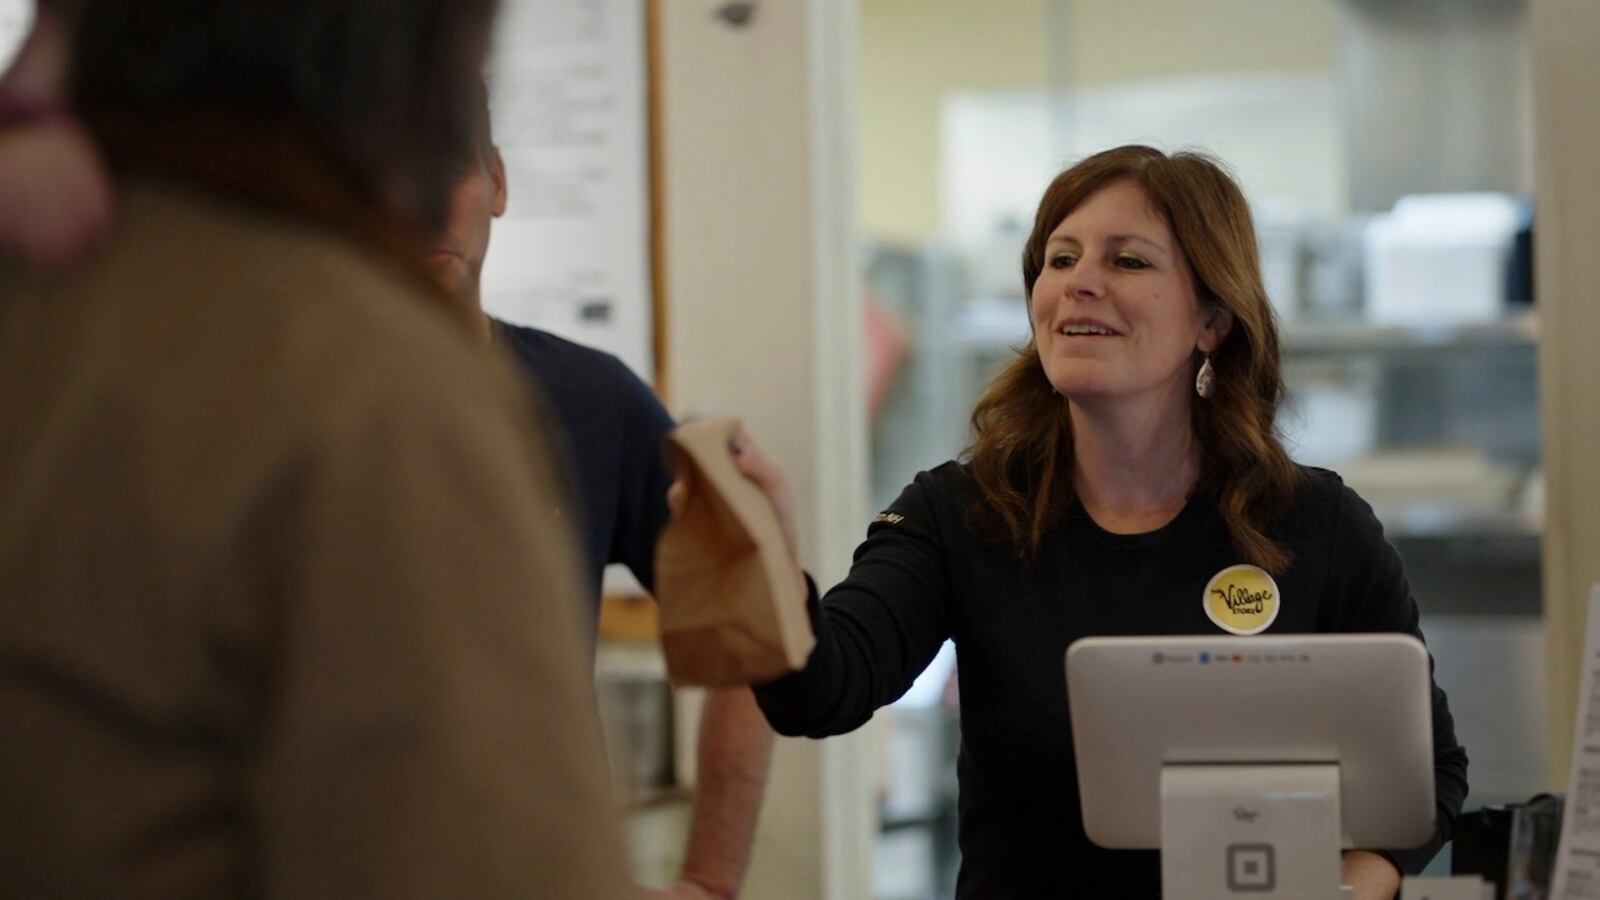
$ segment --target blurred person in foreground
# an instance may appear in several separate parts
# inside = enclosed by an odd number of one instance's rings
[[[565,503],[541,419],[522,384],[474,340],[475,320],[426,268],[425,239],[443,225],[452,179],[472,149],[470,113],[495,6],[488,0],[90,0],[74,24],[73,104],[115,173],[117,222],[76,264],[49,276],[0,260],[0,705],[0,885],[23,897],[331,897],[618,898],[632,894],[610,801],[585,654],[576,542],[555,512]]]
[[[1273,430],[1282,391],[1276,328],[1261,280],[1253,225],[1242,192],[1218,163],[1203,155],[1124,145],[1089,157],[1057,176],[1042,197],[1021,265],[1033,334],[975,407],[973,443],[961,459],[920,474],[870,526],[846,579],[808,607],[818,643],[803,671],[756,688],[757,700],[778,733],[819,737],[851,731],[905,692],[947,638],[957,647],[960,694],[960,898],[1157,898],[1161,890],[1158,852],[1103,849],[1084,834],[1062,661],[1073,640],[1093,635],[1397,632],[1421,637],[1418,611],[1398,556],[1369,505],[1330,471],[1294,465]],[[1346,850],[1341,874],[1356,900],[1387,900],[1448,841],[1467,792],[1467,756],[1456,740],[1446,695],[1433,685],[1436,834],[1424,847]],[[793,540],[791,502],[784,475],[745,437],[735,451],[736,464],[767,491]],[[1240,619],[1210,603],[1212,590],[1245,578],[1260,587],[1258,619]],[[672,488],[678,504],[693,485]]]
[[[674,423],[650,387],[615,357],[537,329],[495,319],[482,310],[481,274],[490,242],[492,220],[504,214],[509,198],[505,164],[493,140],[487,89],[481,89],[477,106],[475,150],[452,191],[447,224],[431,245],[431,262],[442,283],[478,318],[484,339],[505,346],[537,389],[550,398],[553,417],[565,439],[579,496],[580,532],[584,537],[590,624],[597,622],[603,569],[609,564],[625,565],[647,590],[653,590],[655,541],[669,518],[666,497],[671,481],[662,449]],[[645,890],[646,898],[731,898],[737,896],[747,868],[774,737],[747,687],[708,690],[699,730],[695,803],[687,854],[677,883],[665,891]]]

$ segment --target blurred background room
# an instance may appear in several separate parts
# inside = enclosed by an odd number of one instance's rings
[[[1090,153],[1127,142],[1212,152],[1234,171],[1254,210],[1263,275],[1279,323],[1288,393],[1278,426],[1296,461],[1334,469],[1372,505],[1403,560],[1470,765],[1468,810],[1565,788],[1588,586],[1600,576],[1600,360],[1600,255],[1590,248],[1600,229],[1600,49],[1600,1],[1564,0],[505,0],[488,81],[512,197],[483,271],[486,310],[611,352],[653,386],[675,416],[737,413],[790,475],[803,562],[823,588],[841,579],[869,521],[918,473],[962,453],[979,391],[1030,336],[1019,259],[1040,195],[1055,173]],[[958,728],[954,649],[948,644],[907,694],[854,734],[828,741],[778,740],[744,896],[773,900],[945,900],[955,892]],[[702,694],[667,684],[651,599],[621,571],[607,573],[597,661],[600,712],[638,881],[664,885],[679,871],[696,784],[695,738]],[[26,4],[0,2],[0,29],[20,29]],[[1448,848],[1429,871],[1449,872]]]

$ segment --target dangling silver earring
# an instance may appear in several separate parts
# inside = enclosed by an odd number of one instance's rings
[[[1196,393],[1201,397],[1209,399],[1214,395],[1216,378],[1209,354],[1206,354],[1204,361],[1197,374],[1195,384]]]

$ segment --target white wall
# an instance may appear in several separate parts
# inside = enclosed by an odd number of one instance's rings
[[[1335,66],[1337,0],[900,0],[860,0],[860,200],[863,228],[869,236],[894,242],[918,243],[936,235],[939,227],[940,120],[944,101],[957,91],[1082,88],[1206,72],[1331,74]]]
[[[1552,726],[1553,770],[1562,785],[1567,776],[1590,584],[1600,582],[1600,416],[1596,416],[1600,385],[1600,361],[1593,349],[1600,344],[1600,257],[1592,248],[1600,223],[1600,122],[1593,99],[1600,91],[1600,4],[1589,0],[1535,0],[1532,4],[1535,114],[1536,278],[1540,311],[1540,390],[1547,505],[1544,547],[1544,599],[1550,666],[1549,696]]]
[[[865,531],[866,431],[860,373],[860,303],[854,252],[854,5],[840,0],[798,0],[757,4],[749,25],[735,29],[715,16],[719,0],[659,0],[662,189],[665,268],[666,379],[674,412],[736,413],[785,468],[795,491],[803,562],[823,585],[841,578],[855,542]],[[853,735],[823,742],[780,740],[745,896],[776,900],[869,897],[873,799],[863,783],[868,749]]]
[[[860,206],[864,231],[875,238],[912,244],[933,235],[938,221],[939,124],[943,100],[956,90],[1037,87],[1046,81],[1046,0],[860,0]]]
[[[1052,0],[1052,80],[1078,86],[1205,72],[1313,71],[1331,69],[1335,60],[1338,0]]]

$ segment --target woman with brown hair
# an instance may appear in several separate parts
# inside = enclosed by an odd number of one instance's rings
[[[961,700],[960,897],[1157,897],[1161,891],[1157,853],[1099,849],[1083,833],[1062,664],[1065,648],[1080,636],[1392,631],[1419,635],[1418,614],[1398,558],[1369,507],[1333,473],[1291,463],[1273,430],[1281,392],[1277,335],[1260,275],[1253,225],[1242,192],[1217,163],[1204,156],[1127,145],[1091,156],[1058,176],[1043,196],[1022,260],[1033,335],[980,401],[973,416],[975,438],[962,459],[920,474],[870,527],[847,579],[810,607],[819,642],[804,671],[757,688],[758,701],[779,733],[819,737],[852,730],[905,691],[947,638],[957,645]],[[1434,687],[1438,829],[1432,844],[1418,850],[1346,853],[1344,877],[1360,897],[1392,897],[1403,871],[1418,871],[1448,838],[1466,792],[1465,765],[1444,694]],[[781,473],[752,445],[741,443],[735,455],[787,518],[790,500]],[[1207,601],[1223,572],[1256,585],[1263,602],[1234,609]]]

